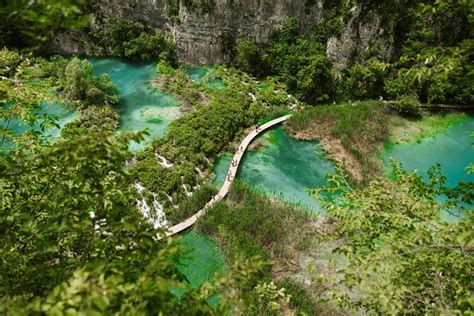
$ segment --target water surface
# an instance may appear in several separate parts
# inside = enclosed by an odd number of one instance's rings
[[[178,100],[173,96],[150,89],[149,85],[149,81],[157,76],[155,63],[133,63],[115,59],[102,59],[90,58],[89,61],[94,65],[94,74],[99,75],[106,73],[109,75],[113,83],[117,85],[119,92],[120,99],[116,108],[120,114],[119,132],[135,132],[143,130],[147,128],[150,132],[150,136],[146,137],[145,141],[139,144],[133,142],[130,145],[130,150],[135,151],[143,148],[155,138],[166,134],[168,124],[180,115]]]
[[[188,76],[192,81],[197,82],[199,83],[203,81],[204,77],[211,72],[211,68],[209,67],[198,66],[194,66],[192,67],[186,67],[185,70]],[[223,89],[225,88],[225,84],[223,80],[219,78],[212,78],[206,81],[206,83],[209,87],[217,89]]]
[[[180,259],[178,267],[179,271],[185,275],[191,287],[196,288],[200,287],[203,283],[212,279],[216,273],[224,273],[227,269],[223,253],[221,252],[217,243],[212,239],[206,236],[200,234],[194,230],[190,230],[182,235],[181,245],[186,249],[190,251],[185,257]]]
[[[391,172],[389,162],[391,158],[401,162],[406,170],[415,171],[419,174],[426,180],[428,180],[427,170],[438,162],[441,166],[442,174],[447,177],[446,185],[449,187],[455,187],[460,181],[469,182],[474,182],[474,174],[469,175],[466,171],[466,167],[470,164],[474,163],[474,150],[473,146],[474,138],[469,135],[474,132],[474,116],[469,116],[467,119],[462,121],[451,128],[443,132],[428,138],[424,139],[417,143],[409,143],[397,144],[385,150],[382,155],[387,172]],[[455,218],[446,213],[440,215],[447,220],[455,220]],[[444,200],[444,197],[439,197],[440,202]]]
[[[41,115],[51,115],[57,125],[46,128],[42,133],[45,136],[50,140],[59,137],[61,129],[66,124],[76,119],[77,113],[72,109],[53,101],[52,103],[40,103],[40,109],[36,112]],[[38,120],[31,125],[15,117],[13,117],[8,121],[4,119],[0,119],[0,126],[5,127],[8,125],[14,135],[17,136],[22,134],[27,131],[41,132],[41,125],[44,120],[42,119]],[[5,140],[1,148],[8,149],[13,147],[13,143]]]
[[[315,142],[301,141],[294,139],[285,131],[283,127],[279,126],[265,133],[266,145],[256,150],[247,151],[239,168],[237,177],[243,180],[259,191],[271,196],[277,197],[287,202],[301,206],[322,213],[321,207],[306,190],[326,185],[325,175],[334,171],[333,165],[325,156],[319,144]],[[218,187],[223,183],[232,159],[231,153],[219,157],[214,169],[216,176],[214,182]]]
[[[398,144],[391,147],[384,151],[383,156],[385,164],[389,171],[389,166],[388,161],[392,158],[402,163],[404,168],[411,171],[415,170],[426,179],[428,179],[427,170],[436,163],[440,163],[442,172],[447,178],[447,184],[450,188],[456,186],[459,181],[474,181],[474,175],[468,175],[465,169],[470,163],[474,163],[474,149],[472,146],[474,138],[469,135],[474,132],[474,115],[469,117],[451,128],[434,136],[422,140],[418,143],[410,143]]]

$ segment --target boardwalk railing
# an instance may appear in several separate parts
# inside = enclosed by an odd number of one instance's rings
[[[287,120],[292,115],[286,115],[270,121],[264,124],[246,136],[239,146],[234,156],[225,181],[218,193],[205,205],[205,207],[192,216],[181,222],[169,228],[166,233],[166,236],[170,236],[179,233],[193,225],[205,212],[209,208],[221,200],[226,196],[235,177],[242,158],[250,143],[261,133],[266,130]]]

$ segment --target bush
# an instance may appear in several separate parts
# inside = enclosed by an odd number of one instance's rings
[[[111,81],[109,77],[105,74],[99,77],[93,75],[93,69],[92,64],[88,61],[74,57],[68,62],[62,58],[55,58],[54,63],[64,67],[55,67],[57,72],[58,82],[60,86],[60,95],[68,101],[84,106],[95,105],[112,105],[118,102],[117,90],[115,86]]]
[[[395,103],[395,108],[400,114],[404,115],[413,116],[417,116],[421,114],[421,105],[418,99],[414,97],[410,96],[405,96],[401,98]]]
[[[158,30],[154,30],[138,22],[119,19],[109,20],[103,27],[101,31],[93,30],[89,32],[90,36],[103,44],[110,54],[117,57],[134,57],[146,60],[158,58],[175,64],[175,47],[173,42],[163,33]],[[88,52],[93,54],[96,52]]]
[[[344,97],[348,97],[351,99],[374,99],[384,95],[384,80],[388,74],[388,68],[389,64],[383,63],[376,59],[372,59],[364,63],[356,64],[351,67],[344,70],[343,72],[342,93]]]
[[[334,89],[334,79],[332,75],[332,65],[325,53],[325,45],[312,41],[300,34],[299,23],[298,19],[291,18],[276,37],[264,57],[264,59],[274,73],[278,74],[279,79],[285,83],[290,91],[305,102],[312,103],[321,102],[327,100],[332,96]]]
[[[128,41],[123,42],[122,46],[124,51],[124,56],[129,57],[137,56],[141,59],[146,60],[152,59],[157,57],[162,60],[170,61],[174,60],[174,44],[166,38],[164,34],[158,31],[153,34],[141,33],[139,36]]]
[[[252,42],[246,39],[241,39],[238,44],[237,49],[236,63],[239,68],[246,72],[259,74],[262,70],[262,59],[261,52],[258,46]]]

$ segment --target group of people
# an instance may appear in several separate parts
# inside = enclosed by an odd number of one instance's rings
[[[230,170],[229,170],[227,174],[227,180],[230,181],[232,180],[232,174]],[[255,127],[256,134],[257,133],[261,131],[260,124],[257,123]],[[238,147],[237,151],[238,153],[242,153],[244,152],[244,148],[242,145]],[[238,164],[237,160],[235,159],[233,159],[231,165],[232,167],[236,167]]]

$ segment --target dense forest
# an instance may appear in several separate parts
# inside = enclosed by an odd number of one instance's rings
[[[90,1],[6,1],[0,6],[0,313],[7,315],[117,314],[224,315],[472,314],[474,310],[474,213],[474,184],[466,180],[450,186],[439,164],[432,167],[425,178],[392,160],[388,175],[379,156],[383,147],[393,144],[393,125],[422,122],[435,111],[428,134],[447,129],[470,113],[456,112],[437,115],[443,106],[466,110],[474,105],[474,5],[468,0],[353,0],[321,1],[326,18],[309,26],[304,18],[291,15],[264,45],[244,37],[224,38],[225,63],[213,66],[200,81],[190,79],[171,32],[117,16],[95,16],[97,4]],[[246,134],[272,119],[292,114],[283,127],[294,139],[319,142],[336,170],[326,176],[325,185],[307,189],[324,211],[320,214],[263,194],[241,179],[234,181],[227,197],[209,208],[193,229],[219,244],[229,268],[198,286],[193,286],[177,266],[189,253],[180,236],[164,237],[165,227],[154,227],[137,208],[137,201],[160,206],[170,225],[178,224],[204,207],[219,190],[211,183],[215,165],[222,153],[238,151],[239,143]],[[154,138],[141,151],[129,151],[130,142],[143,143],[151,131],[119,132],[121,92],[108,74],[98,75],[87,56],[115,58],[137,65],[153,61],[156,72],[146,87],[152,93],[165,93],[179,101],[180,115],[171,122],[163,136]],[[386,35],[394,50],[390,58],[383,58],[375,48],[351,53],[350,64],[338,68],[326,53],[330,38],[340,36],[357,6],[364,12],[358,19],[378,19],[393,32]],[[90,40],[79,43],[89,56],[52,54],[50,48],[57,33],[76,30]],[[164,1],[170,23],[177,24],[183,7],[211,17],[217,5],[213,0]],[[58,116],[44,109],[56,103],[75,113],[75,118],[61,126]],[[303,274],[295,257],[313,258],[314,267]],[[474,174],[474,158],[463,173]],[[60,130],[58,138],[47,134],[52,128]],[[450,213],[456,220],[444,220],[442,213]],[[303,1],[308,9],[319,1]]]

